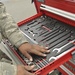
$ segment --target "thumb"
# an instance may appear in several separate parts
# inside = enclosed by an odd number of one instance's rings
[[[34,65],[30,66],[24,66],[25,69],[29,71],[30,71],[36,66]]]

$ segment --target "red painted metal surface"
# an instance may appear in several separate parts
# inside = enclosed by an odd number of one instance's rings
[[[74,0],[45,0],[45,2],[43,3],[37,1],[39,0],[34,0],[35,6],[38,13],[40,12],[44,12],[43,13],[48,15],[56,19],[71,25],[74,26],[75,26],[75,21],[70,20],[66,18],[53,14],[49,12],[49,13],[45,11],[41,11],[40,7],[41,5],[42,4],[43,4],[57,8],[62,10],[70,12],[75,14],[75,2],[72,1]]]
[[[22,25],[27,23],[41,16],[42,15],[44,14],[41,12],[33,16],[22,21],[18,23],[18,26],[22,26]]]
[[[49,64],[43,68],[42,68],[35,72],[36,74],[41,75],[46,75],[53,70],[57,68],[61,65],[63,64],[72,58],[72,54],[71,54],[74,50],[75,52],[75,48],[71,50],[67,53],[61,57]]]
[[[71,0],[45,0],[45,2],[44,3],[40,2],[37,1],[39,0],[34,0],[35,6],[37,10],[37,12],[40,12],[40,5],[43,4],[57,8],[63,10],[73,13],[75,13],[75,1]]]
[[[68,11],[72,13],[75,13],[75,2],[69,2],[72,0],[45,0],[45,2],[44,3],[40,2],[37,1],[39,0],[34,0],[34,2],[36,9],[37,13],[40,13],[29,18],[18,23],[18,26],[22,26],[21,25],[26,23],[27,22],[31,21],[31,20],[40,16],[41,14],[42,16],[41,12],[42,13],[56,19],[66,23],[70,25],[75,26],[75,21],[70,20],[68,19],[54,14],[46,11],[42,11],[40,8],[41,4],[46,4],[44,5],[52,6],[56,8],[62,9],[63,10]]]
[[[46,14],[46,15],[56,19],[63,22],[75,27],[75,22],[71,20],[64,18],[54,14],[49,12],[44,11],[42,12]]]
[[[67,11],[73,13],[75,13],[75,2],[72,2],[72,0],[46,0],[46,5],[52,6],[59,9]]]

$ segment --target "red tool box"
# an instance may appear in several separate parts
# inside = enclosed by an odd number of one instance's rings
[[[48,55],[47,53],[47,57],[43,58],[44,57],[36,56],[32,55],[34,59],[34,60],[35,61],[31,62],[26,58],[17,50],[15,51],[10,45],[10,47],[14,52],[15,54],[20,60],[23,64],[31,65],[34,64],[36,65],[36,67],[33,72],[39,75],[50,75],[54,70],[58,70],[60,73],[57,75],[75,75],[75,0],[33,0],[34,3],[36,8],[37,14],[36,14],[33,16],[18,23],[18,25],[22,31],[22,32],[25,36],[30,42],[30,43],[37,44],[49,47],[50,52],[51,51]]]

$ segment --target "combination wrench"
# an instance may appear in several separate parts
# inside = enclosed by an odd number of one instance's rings
[[[73,40],[59,48],[52,49],[54,50],[51,52],[57,51],[58,54],[62,49],[70,44],[75,42],[75,39]]]

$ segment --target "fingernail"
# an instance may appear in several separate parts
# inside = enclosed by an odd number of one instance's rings
[[[30,57],[30,61],[33,61],[32,57],[31,59]]]
[[[48,49],[48,47],[44,47],[47,49]]]
[[[48,56],[45,54],[43,54],[43,56]]]
[[[36,66],[34,65],[30,66],[33,68]]]
[[[47,50],[47,52],[50,52],[50,50]]]

